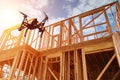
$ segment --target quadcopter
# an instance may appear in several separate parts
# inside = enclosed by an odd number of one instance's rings
[[[34,18],[29,21],[28,21],[27,17],[29,16],[25,14],[26,13],[20,12],[23,16],[24,17],[20,27],[17,29],[20,31],[24,29],[25,27],[26,29],[24,36],[25,38],[28,30],[28,29],[32,30],[37,29],[40,31],[37,33],[41,32],[41,39],[43,34],[43,33],[45,29],[44,24],[45,26],[45,22],[48,20],[48,17],[44,11],[44,13],[45,17],[44,18],[41,22],[38,22],[37,18]]]

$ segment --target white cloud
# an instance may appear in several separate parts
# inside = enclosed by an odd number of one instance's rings
[[[96,8],[101,6],[113,2],[114,0],[79,0],[78,3],[75,4],[79,4],[73,7],[71,4],[68,4],[68,5],[64,5],[64,7],[63,7],[65,9],[68,15],[68,16],[73,16],[88,11],[88,10],[91,10],[95,8]],[[67,0],[68,2],[69,0]],[[71,1],[71,0],[70,1]]]
[[[30,18],[35,17],[39,19],[37,20],[41,20],[43,17],[42,13],[43,14],[42,10],[43,11],[42,9],[43,7],[48,5],[49,4],[49,0],[35,0],[37,1],[33,0],[27,0],[29,1],[25,1],[25,2],[21,4],[21,11],[22,11],[30,16]]]
[[[47,25],[52,24],[59,21],[63,20],[65,18],[57,17],[59,18],[51,17],[46,24]]]
[[[71,3],[72,3],[76,1],[77,0],[64,0]]]

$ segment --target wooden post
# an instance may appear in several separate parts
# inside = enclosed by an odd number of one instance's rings
[[[42,71],[43,61],[43,57],[40,57],[39,70],[38,76],[38,80],[42,79]]]
[[[28,65],[29,56],[30,55],[26,53],[26,58],[24,66],[23,73],[22,80],[24,80],[24,76]]]
[[[48,60],[48,59],[49,58],[45,57],[44,70],[43,74],[41,75],[43,75],[42,80],[46,80],[46,76],[47,68],[48,64],[47,66]]]
[[[68,32],[69,34],[68,33],[69,39],[69,44],[71,44],[72,34],[72,30],[71,23],[71,19],[69,19],[69,23],[67,24],[69,24],[69,28]]]
[[[83,70],[83,78],[84,80],[88,80],[87,71],[86,58],[84,50],[82,50],[82,58]]]
[[[60,80],[66,80],[64,78],[65,72],[64,68],[65,70],[65,53],[63,51],[60,57]]]
[[[73,55],[74,53],[74,70],[75,80],[79,80],[77,79],[78,77],[78,71],[77,73],[78,69],[77,58],[77,51],[75,47],[74,51]]]
[[[14,63],[13,61],[12,67],[10,72],[10,76],[9,76],[8,80],[12,80],[13,76],[14,73],[19,63],[20,58],[21,54],[21,51],[18,51],[18,52],[15,58],[14,59]]]
[[[35,66],[33,71],[33,75],[32,80],[35,80],[36,71],[38,63],[38,58],[39,57],[35,56],[35,60],[36,58],[35,62]]]
[[[70,51],[68,51],[68,53],[64,56],[67,57],[67,62],[66,69],[66,73],[65,77],[66,75],[66,80],[70,80]]]
[[[28,30],[26,38],[25,43],[29,44],[30,39],[31,35],[31,32],[33,31],[29,30]]]
[[[120,41],[119,43],[120,39],[120,35],[119,34],[120,32],[115,32],[112,36],[114,45],[115,47],[115,52],[117,57],[119,68],[120,66]]]
[[[80,56],[82,54],[78,52],[79,51],[75,49],[75,53],[74,51],[75,55],[74,53],[75,58],[74,56],[75,60],[74,58],[75,65],[74,63],[75,71],[75,80],[83,80],[82,71],[82,69],[81,64],[82,66],[81,60],[82,60]]]
[[[32,59],[30,61],[30,67],[28,73],[28,80],[32,79],[31,78],[31,72],[33,64],[34,58],[35,56],[32,55]]]
[[[117,18],[117,23],[118,31],[120,31],[120,6],[118,2],[116,4],[116,10],[117,16],[116,14]]]
[[[30,45],[32,45],[34,40],[33,39],[35,34],[35,30],[30,33],[32,34],[31,37]]]
[[[82,60],[82,56],[81,49],[78,49],[77,52],[77,56],[76,54],[77,58],[77,65],[78,63],[77,67],[78,65],[77,69],[78,67],[77,73],[78,71],[77,80],[83,80],[83,71]]]
[[[62,41],[63,29],[63,22],[61,22],[60,29],[60,33],[59,44],[60,48],[62,45]]]
[[[20,63],[18,67],[18,70],[17,73],[18,71],[17,76],[16,80],[18,80],[20,75],[20,72],[24,64],[24,60],[26,55],[26,51],[23,50],[23,54],[22,52],[21,55],[22,53]]]
[[[80,42],[83,42],[84,41],[83,32],[82,23],[82,19],[79,15],[79,19],[80,29]]]
[[[50,35],[51,27],[49,27],[48,37],[47,46],[47,50],[50,46],[49,47],[50,44],[50,40],[51,36]]]
[[[54,40],[53,42],[54,38],[54,25],[52,26],[52,30],[51,41],[51,46],[53,49],[54,45]]]

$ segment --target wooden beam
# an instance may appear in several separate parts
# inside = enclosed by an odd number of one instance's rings
[[[106,22],[102,22],[102,23],[95,24],[95,22],[93,26],[82,27],[84,28],[82,29],[86,29],[94,27],[95,29],[96,26],[100,26],[101,25],[106,24]],[[97,32],[96,30],[95,32]],[[93,22],[94,22],[94,21],[93,20]]]
[[[12,59],[16,56],[18,51],[23,50],[25,50],[31,53],[32,54],[36,55],[37,57],[39,55],[37,50],[36,50],[29,46],[25,44],[26,45],[17,46],[13,48],[5,50],[0,50],[0,56],[1,54],[0,58],[0,62],[10,59]]]
[[[87,54],[99,52],[107,50],[111,50],[114,49],[113,44],[113,42],[107,39],[103,42],[100,42],[96,43],[95,41],[95,43],[90,45],[86,45],[86,46],[82,48],[86,53]],[[106,45],[105,46],[105,44],[106,44]]]
[[[120,68],[117,73],[115,75],[112,80],[117,80],[118,77],[119,79],[120,73]]]
[[[107,32],[107,30],[103,30],[103,31],[92,33],[85,35],[82,37],[86,37],[93,36],[99,34],[101,34]],[[100,36],[103,37],[105,36]]]
[[[78,35],[79,37],[80,38],[81,38],[80,34],[78,32],[77,28],[72,20],[71,19],[71,24],[73,27],[75,31],[74,33]]]
[[[51,73],[55,80],[58,80],[57,76],[54,74],[50,68],[49,66],[48,69],[50,73]]]
[[[120,67],[120,41],[119,43],[120,39],[120,32],[115,32],[112,37],[113,39],[113,41],[114,45],[117,58],[119,67]]]
[[[83,26],[83,28],[86,28],[88,24],[90,24],[92,22],[101,15],[103,14],[103,11],[101,12],[94,18],[88,22],[88,23]]]

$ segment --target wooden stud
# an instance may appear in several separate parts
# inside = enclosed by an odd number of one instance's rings
[[[8,80],[12,80],[17,67],[18,66],[21,54],[21,51],[18,51],[17,55],[14,59],[14,61],[12,65],[12,67],[10,72],[10,76],[9,76]]]
[[[82,19],[79,15],[79,19],[80,29],[80,42],[83,42],[84,41],[83,32]]]
[[[18,68],[16,80],[18,80],[20,77],[22,68],[24,65],[24,60],[26,55],[26,51],[22,50],[24,51],[20,54],[22,54],[21,57],[21,58]]]
[[[107,28],[110,35],[112,32],[112,28],[111,30],[110,23],[108,17],[108,16],[105,10],[104,9],[104,13],[107,24]]]
[[[118,2],[116,4],[116,11],[118,20],[117,18],[118,25],[117,26],[117,27],[120,32],[120,6]]]
[[[55,80],[59,80],[58,79],[56,76],[48,66],[49,73],[50,72],[51,73]]]
[[[35,62],[35,66],[33,71],[33,75],[32,80],[35,80],[35,76],[38,63],[38,57],[36,55]]]
[[[82,80],[88,80],[87,72],[86,59],[85,53],[83,49],[82,52],[82,59],[83,71],[83,77],[84,79]]]
[[[28,65],[29,55],[30,54],[26,53],[26,60],[24,66],[23,73],[22,80],[24,80],[24,76],[26,72],[27,67]]]
[[[77,79],[78,77],[78,71],[77,73],[78,69],[77,67],[78,67],[77,62],[77,58],[76,54],[77,56],[77,51],[75,47],[74,51],[73,55],[74,53],[74,70],[75,80],[79,80]]]
[[[50,36],[51,27],[49,27],[48,38],[47,45],[47,49],[48,49],[50,45],[50,41],[51,35]]]
[[[120,35],[119,34],[120,32],[117,32],[113,34],[112,39],[113,37],[113,41],[115,48],[115,52],[117,57],[119,68],[120,66],[120,44],[119,39],[120,41]]]
[[[68,33],[69,31],[68,37],[69,35],[69,42],[67,43],[71,44],[71,41],[72,37],[71,39],[72,35],[72,30],[71,23],[71,19],[69,19],[69,29]]]
[[[25,43],[29,44],[31,35],[31,32],[33,31],[29,30],[28,31],[26,35],[26,38]]]
[[[31,78],[31,72],[33,64],[33,61],[35,56],[32,55],[32,59],[30,61],[30,67],[28,73],[28,80],[32,79]]]
[[[47,66],[48,60],[48,59],[49,58],[45,57],[44,70],[42,80],[46,80],[46,75],[48,64]]]
[[[43,57],[40,57],[39,69],[38,76],[38,80],[42,79],[42,70],[43,66],[42,68],[43,64]]]
[[[60,39],[59,44],[60,48],[62,46],[62,42],[63,38],[62,40],[63,34],[63,22],[61,22],[60,29],[60,34],[59,41]]]

